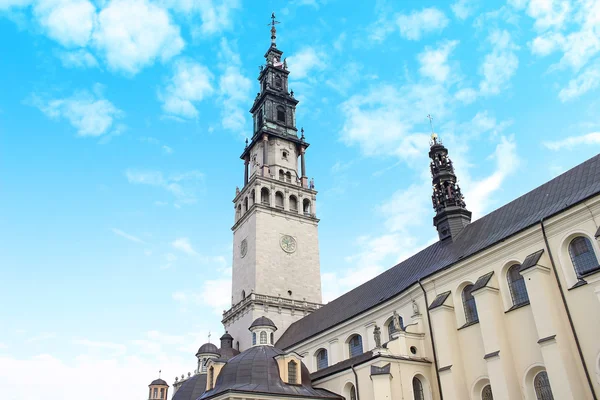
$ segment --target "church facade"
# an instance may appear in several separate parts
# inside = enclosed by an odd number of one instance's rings
[[[234,197],[232,307],[223,314],[224,333],[220,347],[205,343],[196,354],[195,373],[175,381],[173,400],[224,399],[469,400],[597,400],[600,390],[600,154],[476,221],[472,221],[447,149],[435,134],[431,138],[429,157],[431,161],[433,221],[440,240],[378,276],[323,306],[321,291],[315,185],[307,179],[305,156],[309,146],[302,131],[296,130],[296,100],[286,85],[289,71],[276,42],[274,19],[269,47],[259,76],[260,90],[252,106],[253,134],[241,155],[244,165],[244,184]]]

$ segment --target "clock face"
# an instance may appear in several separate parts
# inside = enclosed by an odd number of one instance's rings
[[[288,253],[292,253],[296,251],[297,244],[295,239],[291,236],[287,235],[283,235],[280,240],[280,245],[283,250]]]
[[[240,254],[243,259],[247,253],[248,246],[247,244],[247,240],[245,239],[243,240],[242,241],[240,247]]]

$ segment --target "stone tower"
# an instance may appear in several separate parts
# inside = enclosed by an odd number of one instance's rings
[[[435,133],[432,134],[431,145],[429,153],[433,187],[433,193],[432,197],[433,207],[436,213],[433,219],[433,223],[437,230],[440,240],[450,239],[456,237],[464,227],[470,223],[471,219],[471,212],[466,209],[466,205],[457,180],[452,162],[448,156],[448,150],[441,142]]]
[[[296,124],[295,112],[298,101],[288,86],[288,71],[286,61],[282,57],[283,52],[276,47],[276,20],[272,15],[271,44],[265,55],[266,62],[259,73],[260,90],[255,99],[250,111],[253,115],[253,133],[241,156],[244,163],[244,184],[242,189],[237,188],[234,200],[235,218],[233,229],[232,308],[224,312],[222,323],[233,337],[239,350],[245,350],[251,346],[247,329],[257,317],[266,316],[275,322],[282,333],[292,323],[319,307],[321,302],[321,289],[318,235],[318,220],[316,216],[316,193],[313,183],[308,181],[305,166],[305,153],[309,145],[305,140],[303,129],[299,134]]]

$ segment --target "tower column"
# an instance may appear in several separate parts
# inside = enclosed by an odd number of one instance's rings
[[[266,177],[270,176],[269,175],[268,153],[268,135],[264,134],[262,138],[263,144],[263,168],[262,175]]]
[[[248,182],[249,166],[249,156],[248,154],[245,158],[244,163],[244,186],[246,186]]]

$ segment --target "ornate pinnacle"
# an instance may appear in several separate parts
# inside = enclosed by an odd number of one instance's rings
[[[276,30],[275,25],[281,23],[278,21],[276,21],[275,13],[273,11],[271,18],[271,23],[267,25],[270,25],[271,27],[271,42],[273,47],[276,47]]]

